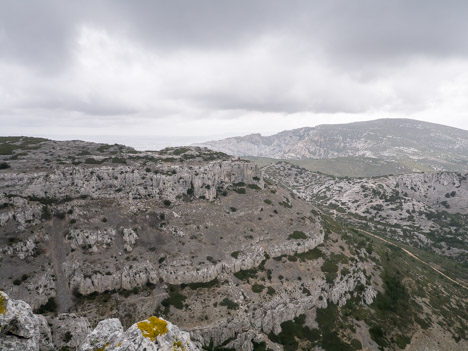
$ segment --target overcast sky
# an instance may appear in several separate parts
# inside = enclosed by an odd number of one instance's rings
[[[0,135],[34,135],[63,139],[76,137],[113,142],[118,138],[140,143],[186,143],[258,132],[267,135],[283,130],[326,123],[340,123],[388,117],[413,118],[468,129],[468,1],[399,0],[285,1],[258,0],[136,1],[0,0]]]

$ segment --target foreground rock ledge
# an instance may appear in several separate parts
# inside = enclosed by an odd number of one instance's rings
[[[140,350],[153,351],[195,351],[201,349],[190,340],[189,333],[182,331],[175,325],[163,319],[152,316],[146,320],[133,324],[128,330],[124,331],[119,319],[108,319],[101,321],[93,331],[89,333],[83,343],[78,349],[82,351],[136,351]],[[33,351],[52,350],[56,349],[52,343],[51,332],[46,320],[43,316],[34,314],[30,306],[23,301],[11,299],[6,293],[0,291],[0,351]]]

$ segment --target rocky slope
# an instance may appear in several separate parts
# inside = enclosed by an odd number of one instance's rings
[[[372,167],[371,160],[375,164],[383,163],[387,168],[392,169],[394,173],[401,173],[413,170],[443,170],[468,171],[468,131],[420,121],[405,119],[382,119],[373,121],[334,125],[322,125],[311,128],[302,128],[283,132],[270,136],[264,137],[258,134],[232,138],[198,144],[214,150],[237,156],[252,156],[279,159],[341,159],[340,165],[346,165],[346,159],[351,159],[352,163],[361,162],[366,167]]]
[[[266,189],[260,169],[249,162],[232,159],[226,155],[199,148],[174,148],[156,152],[138,152],[124,146],[95,144],[76,141],[61,142],[24,138],[4,139],[2,159],[7,165],[0,173],[0,240],[2,289],[10,295],[27,301],[35,311],[46,315],[50,324],[54,326],[52,335],[56,346],[76,348],[86,334],[87,325],[95,325],[104,318],[118,317],[127,328],[156,310],[189,331],[198,344],[251,349],[254,341],[272,343],[265,335],[280,332],[282,323],[314,308],[326,306],[328,301],[342,306],[354,295],[364,303],[371,303],[379,287],[375,280],[366,278],[375,268],[360,261],[359,255],[353,259],[353,265],[346,259],[337,260],[343,271],[327,278],[320,268],[324,261],[335,254],[319,251],[313,261],[306,259],[317,246],[323,245],[325,236],[318,213],[312,214],[308,203],[291,198],[289,193],[275,187]],[[69,325],[82,324],[82,332],[63,338]],[[304,271],[310,272],[299,280],[290,282],[289,276],[301,277]],[[214,305],[205,305],[208,300],[215,301]]]
[[[442,340],[458,342],[465,337],[464,295],[455,287],[446,286],[422,266],[414,265],[403,256],[398,258],[398,267],[386,257],[399,255],[387,247],[360,235],[326,214],[328,207],[319,208],[281,186],[281,182],[264,181],[262,170],[253,164],[202,148],[172,148],[156,152],[138,152],[125,146],[96,144],[76,141],[62,142],[25,138],[3,138],[0,150],[0,288],[11,298],[23,300],[31,306],[27,313],[37,326],[45,323],[51,328],[37,344],[36,331],[27,335],[44,351],[52,344],[59,350],[133,349],[155,348],[138,330],[163,323],[151,315],[174,322],[196,347],[212,350],[257,350],[336,349],[351,350],[384,348],[395,349],[394,345],[410,345],[412,335],[424,327]],[[429,296],[418,296],[419,287],[428,283],[421,277],[429,277],[435,284],[423,289],[438,297],[450,295],[449,314],[436,311],[438,304],[423,305]],[[450,204],[454,209],[463,205],[452,197]],[[442,325],[443,336],[437,330],[436,325]],[[374,332],[384,328],[384,336]],[[31,308],[38,317],[30,316]]]
[[[446,256],[462,263],[468,263],[468,230],[468,174],[442,172],[411,174],[372,178],[338,178],[308,171],[287,163],[281,162],[266,168],[264,173],[280,182],[300,197],[329,208],[336,214],[347,215],[356,223],[363,223],[370,228],[382,232],[385,236],[418,248],[425,248],[440,255]]]

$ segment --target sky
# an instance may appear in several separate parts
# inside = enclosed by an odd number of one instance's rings
[[[279,1],[261,0],[211,1],[105,0],[40,0],[0,0],[0,135],[21,135],[42,136],[61,140],[78,138],[91,141],[120,142],[143,148],[160,147],[255,133],[270,135],[283,130],[328,123],[343,123],[381,118],[411,118],[468,129],[468,1],[400,0],[385,1],[375,0]]]

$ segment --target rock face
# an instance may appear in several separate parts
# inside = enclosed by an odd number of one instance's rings
[[[6,351],[14,351],[21,350],[32,351],[47,350],[53,347],[52,342],[51,333],[46,321],[43,316],[33,314],[31,307],[23,301],[10,299],[6,293],[0,291],[0,349]]]
[[[40,351],[70,348],[85,351],[107,350],[114,351],[137,351],[141,350],[154,351],[197,351],[201,349],[192,342],[188,333],[183,331],[168,321],[152,316],[145,320],[134,324],[125,332],[118,319],[107,319],[100,322],[95,329],[91,332],[88,321],[84,318],[79,318],[73,315],[60,315],[52,321],[55,343],[52,342],[51,331],[45,318],[40,315],[33,314],[30,306],[23,301],[10,299],[4,292],[0,291],[0,350],[5,351],[16,351],[20,350],[33,351]]]
[[[338,125],[322,125],[311,128],[304,128],[282,132],[271,136],[264,137],[258,134],[232,138],[198,144],[204,146],[236,156],[251,156],[284,159],[321,159],[343,157],[371,157],[380,159],[401,161],[405,159],[410,159],[415,163],[419,163],[434,170],[467,170],[466,163],[468,159],[468,131],[457,129],[435,124],[406,119],[383,119],[379,120]]]
[[[107,350],[112,351],[136,351],[140,350],[155,351],[195,351],[200,350],[190,339],[189,334],[180,330],[178,327],[163,319],[152,316],[146,320],[133,324],[126,332],[118,319],[108,319],[100,322],[91,334],[89,334],[85,342],[79,350],[83,351]]]

